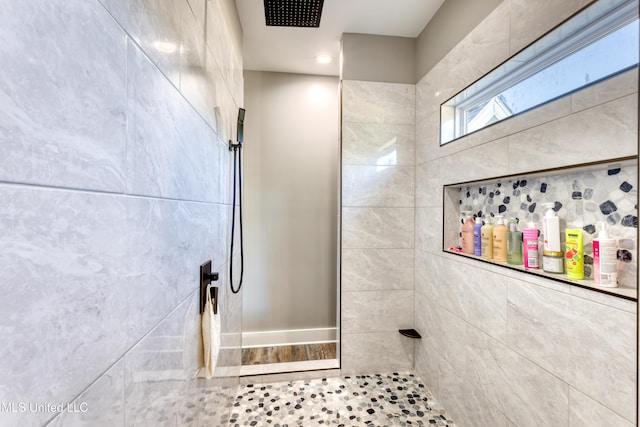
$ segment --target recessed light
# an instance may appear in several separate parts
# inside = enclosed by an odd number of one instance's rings
[[[157,41],[153,43],[153,45],[158,51],[165,53],[172,53],[176,51],[177,50],[177,46],[175,43],[162,41]]]
[[[326,55],[320,55],[316,57],[316,61],[321,64],[327,64],[331,62],[332,62],[332,58],[330,56]]]

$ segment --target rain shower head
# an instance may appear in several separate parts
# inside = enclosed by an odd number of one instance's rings
[[[271,26],[306,27],[319,27],[324,0],[264,0],[264,5],[266,25]]]

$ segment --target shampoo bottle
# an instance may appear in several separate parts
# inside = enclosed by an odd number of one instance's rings
[[[523,253],[524,267],[528,269],[539,269],[539,247],[538,243],[539,231],[535,227],[531,226],[523,230]]]
[[[466,211],[462,213],[467,217],[462,227],[462,247],[463,253],[474,255],[474,222],[472,217],[471,212]]]
[[[474,255],[478,257],[482,255],[482,249],[481,228],[483,227],[482,222],[480,217],[476,217],[473,231],[474,243]]]
[[[579,229],[566,228],[565,232],[566,242],[566,248],[565,255],[567,278],[575,280],[580,280],[584,279],[584,258],[583,235],[583,231]]]
[[[503,262],[507,261],[507,249],[506,240],[507,228],[503,222],[502,216],[495,216],[496,224],[493,228],[493,259],[497,261],[501,261]]]
[[[554,209],[555,203],[545,203],[541,205],[545,212],[543,219],[544,252],[561,252],[559,219]]]
[[[617,250],[616,240],[609,237],[604,222],[599,222],[600,230],[597,237],[592,242],[593,247],[594,265],[594,281],[604,287],[617,287],[617,259],[616,254]]]
[[[493,227],[490,216],[486,214],[485,219],[485,224],[481,228],[481,254],[482,258],[487,259],[493,259]]]
[[[509,222],[509,227],[507,233],[507,263],[514,265],[523,265],[523,247],[522,249],[523,233],[517,230],[517,220],[513,220]]]

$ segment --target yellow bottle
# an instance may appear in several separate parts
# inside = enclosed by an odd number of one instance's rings
[[[493,228],[493,259],[497,261],[506,262],[507,260],[507,243],[506,239],[507,231],[507,227],[504,225],[502,216],[495,216],[496,224]]]
[[[574,280],[580,280],[584,279],[584,258],[583,231],[580,229],[571,229],[567,228],[565,231],[565,237],[566,245],[565,258],[567,277]]]

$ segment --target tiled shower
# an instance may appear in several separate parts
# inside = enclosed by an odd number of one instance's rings
[[[458,424],[479,426],[498,425],[523,426],[634,425],[636,406],[636,302],[614,297],[449,254],[443,252],[443,185],[637,155],[638,74],[636,69],[440,147],[439,142],[439,105],[583,6],[580,1],[535,3],[514,0],[503,2],[415,85],[415,152],[404,152],[413,139],[396,119],[408,116],[404,102],[413,98],[413,86],[402,83],[343,80],[343,221],[342,296],[350,295],[352,303],[343,303],[343,369],[365,367],[396,353],[386,365],[398,369],[411,364]],[[392,331],[412,325],[422,334],[412,354],[409,342]],[[402,251],[415,251],[413,284],[410,279],[411,261],[401,259]],[[395,288],[408,289],[409,310]],[[364,329],[349,335],[345,320]],[[624,198],[637,205],[637,191]],[[395,295],[387,299],[375,298],[377,292]],[[415,194],[405,193],[415,185]],[[381,331],[365,330],[371,325]]]
[[[87,402],[91,412],[0,412],[1,425],[226,425],[232,411],[240,367],[241,297],[227,293],[230,160],[226,141],[233,137],[235,116],[243,103],[241,32],[231,0],[177,0],[169,3],[117,0],[36,1],[10,1],[0,9],[0,76],[0,137],[3,149],[0,159],[0,289],[4,292],[0,304],[0,401]],[[506,0],[415,84],[350,80],[342,82],[342,192],[342,373],[357,374],[413,369],[460,426],[633,426],[636,414],[636,303],[442,252],[442,185],[637,154],[638,73],[636,69],[440,148],[438,134],[440,104],[587,3],[583,0],[533,2]],[[201,357],[197,286],[198,265],[210,258],[220,275],[223,344],[217,377],[209,381],[196,379]],[[401,337],[396,330],[413,326],[423,335],[420,341]],[[580,151],[569,150],[566,140],[580,141]]]

